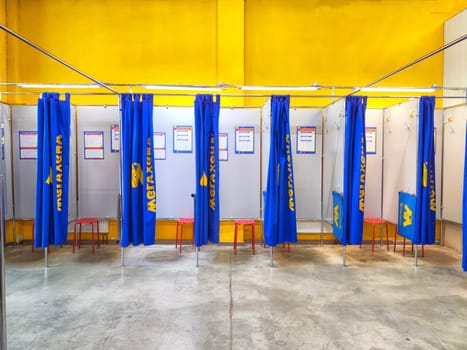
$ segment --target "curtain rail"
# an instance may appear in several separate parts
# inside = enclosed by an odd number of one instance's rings
[[[220,97],[243,98],[268,98],[274,95],[272,94],[225,94],[219,93]],[[369,98],[392,99],[401,99],[420,98],[420,95],[365,95]],[[352,94],[346,94],[344,95],[288,95],[292,98],[344,98]],[[115,93],[97,92],[68,92],[72,96],[115,96]],[[153,96],[170,97],[196,97],[197,94],[193,93],[152,93]],[[16,92],[10,91],[4,92],[0,91],[0,94],[9,95],[23,95],[36,96],[41,94],[43,92]],[[435,96],[435,98],[450,99],[467,99],[467,96],[463,95],[464,96]]]

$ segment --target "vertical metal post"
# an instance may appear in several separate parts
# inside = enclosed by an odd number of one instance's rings
[[[0,174],[0,295],[0,311],[1,315],[0,320],[0,350],[6,350],[7,348],[6,318],[6,312],[5,305],[6,307],[5,296],[5,270],[4,266],[5,262],[4,255],[4,246],[5,224],[4,191],[5,188],[4,183],[4,176]]]
[[[10,107],[10,117],[9,121],[10,125],[10,148],[11,170],[11,175],[12,197],[12,212],[13,216],[12,220],[13,226],[13,243],[15,247],[16,245],[16,214],[15,191],[15,183],[14,178],[15,180],[14,171],[14,149],[13,138],[14,134],[13,127],[13,109],[14,108]]]
[[[196,202],[196,194],[192,192],[191,196],[193,199],[193,218],[195,218]],[[199,267],[199,248],[196,244],[196,242],[195,241],[196,259],[196,267]],[[193,228],[193,238],[195,234],[195,221],[194,219]],[[182,242],[179,243],[182,244]]]
[[[273,264],[273,248],[271,245],[270,250],[270,265],[271,267],[275,266]]]
[[[344,246],[343,249],[343,267],[346,267],[346,246]]]
[[[195,247],[196,251],[196,267],[199,267],[199,251],[198,247]]]
[[[44,266],[46,270],[48,267],[48,247],[45,247],[44,250]]]
[[[121,266],[124,266],[124,249],[122,246],[121,251]]]
[[[416,244],[414,250],[415,248],[414,261],[414,267],[417,267],[418,265],[418,244]]]
[[[324,184],[324,134],[325,126],[324,124],[325,120],[324,115],[324,111],[322,108],[321,115],[321,167],[320,190],[320,194],[321,208],[320,212],[321,218],[321,227],[320,242],[320,246],[324,245],[323,244],[324,222],[324,207],[323,209],[324,201],[324,188],[323,190]]]
[[[445,233],[444,210],[443,205],[444,199],[443,195],[444,179],[444,147],[445,143],[444,139],[445,133],[445,110],[443,110],[442,126],[441,133],[441,173],[440,175],[441,179],[440,188],[438,192],[440,195],[440,240],[439,242],[440,246],[444,246],[445,239]]]

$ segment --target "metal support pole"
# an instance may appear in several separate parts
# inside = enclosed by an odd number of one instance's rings
[[[344,246],[343,249],[343,267],[346,267],[346,246]]]
[[[124,249],[122,246],[121,251],[121,266],[124,266]]]
[[[273,262],[273,248],[271,245],[270,250],[270,266],[273,267],[274,267]]]
[[[44,266],[46,270],[48,267],[48,247],[47,247],[45,248],[44,249]]]
[[[415,247],[414,262],[414,267],[417,267],[418,265],[418,246],[416,243]]]
[[[199,267],[199,248],[195,246],[196,252],[196,267]]]
[[[4,176],[0,174],[0,295],[0,311],[1,315],[0,320],[0,350],[6,350],[7,348],[6,316],[6,312],[5,305],[6,307],[5,286],[5,273],[4,244],[5,224],[4,191],[5,188],[4,183]]]
[[[21,41],[37,50],[52,59],[56,61],[77,73],[82,76],[92,81],[102,87],[110,91],[115,94],[119,95],[119,92],[110,87],[106,84],[100,81],[81,71],[70,64],[66,62],[44,49],[40,47],[24,37],[10,29],[7,26],[0,24],[0,28],[9,34],[15,37]]]

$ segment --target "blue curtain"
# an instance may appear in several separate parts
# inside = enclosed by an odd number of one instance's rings
[[[219,170],[218,145],[219,114],[220,110],[220,98],[218,94],[215,102],[212,95],[197,95],[195,101],[195,132],[196,154],[196,189],[195,212],[195,244],[197,247],[208,244],[208,241],[215,243],[219,243],[219,181],[220,177]]]
[[[398,203],[399,207],[398,214],[398,220],[397,233],[402,236],[408,239],[413,240],[415,229],[415,221],[416,199],[415,195],[404,192],[399,192],[399,199]]]
[[[413,239],[413,244],[431,244],[435,243],[436,209],[435,167],[434,136],[434,113],[435,97],[431,96],[424,96],[420,98],[419,109],[419,125],[417,171],[417,197],[415,211],[415,227]]]
[[[467,127],[466,130],[465,146],[464,163],[464,172],[463,195],[463,214],[462,221],[463,241],[463,247],[462,266],[463,270],[467,272]]]
[[[362,240],[365,193],[366,161],[365,120],[365,115],[367,98],[362,96],[346,96],[346,120],[344,158],[344,181],[342,233],[341,245],[354,244],[361,244]]]
[[[122,192],[122,229],[121,246],[126,247],[131,243],[135,246],[140,244],[151,245],[155,243],[156,199],[156,179],[154,166],[153,145],[153,94],[122,94],[120,103],[121,113],[121,146],[122,176],[121,180]]]
[[[271,107],[270,149],[266,192],[265,197],[264,224],[264,235],[265,243],[270,246],[288,242],[297,242],[295,199],[292,154],[290,135],[289,113],[290,97],[288,96],[272,96]]]
[[[38,101],[37,138],[37,170],[35,219],[34,236],[34,247],[39,248],[46,248],[51,244],[58,245],[66,243],[68,228],[68,195],[70,131],[70,94],[65,94],[65,100],[61,101],[58,93],[43,93]]]

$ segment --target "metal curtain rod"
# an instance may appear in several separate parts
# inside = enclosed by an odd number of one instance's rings
[[[4,25],[0,23],[0,29],[4,30],[9,34],[13,36],[30,46],[49,57],[70,69],[79,74],[92,81],[102,87],[110,91],[114,94],[119,95],[119,92],[114,89],[110,87],[106,84],[96,79],[76,68],[70,64],[66,62],[44,49],[35,44],[29,40],[25,38],[19,34],[13,31]]]
[[[403,66],[390,73],[389,73],[365,86],[366,87],[370,87],[390,77],[421,62],[449,48],[450,47],[455,45],[461,42],[467,38],[467,34],[465,34],[455,39],[441,47]],[[355,92],[351,93],[354,94]]]
[[[270,94],[225,94],[219,93],[220,97],[243,98],[268,98],[274,95]],[[349,95],[288,95],[292,98],[344,98]],[[69,94],[72,96],[113,96],[113,93],[103,92],[70,92]],[[169,97],[196,97],[197,94],[191,93],[153,93],[152,95],[156,97],[158,96]],[[403,99],[418,98],[421,96],[391,95],[393,96],[383,95],[371,95],[367,98],[395,99]],[[11,95],[29,95],[31,96],[40,95],[41,92],[37,91],[37,92],[22,91],[18,92],[12,91],[1,92],[0,90],[0,94]],[[435,98],[458,99],[466,99],[466,96],[435,96]]]

